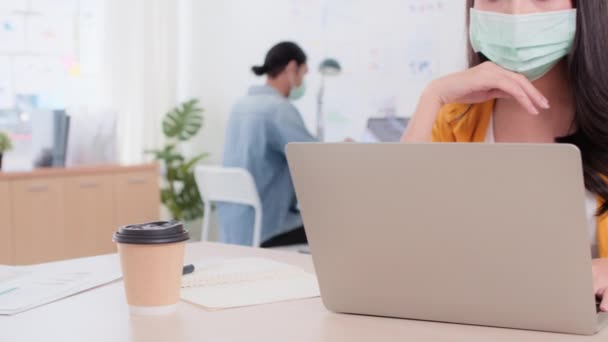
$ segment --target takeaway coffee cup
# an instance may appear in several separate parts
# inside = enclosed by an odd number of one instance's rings
[[[182,223],[177,221],[163,221],[123,226],[113,234],[113,241],[117,243],[120,256],[126,296],[132,314],[143,315],[163,315],[175,312],[179,297],[183,264],[185,243],[189,238],[189,234],[184,228]]]

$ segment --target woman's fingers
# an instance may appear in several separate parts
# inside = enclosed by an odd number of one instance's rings
[[[504,75],[508,77],[518,83],[523,90],[527,93],[529,97],[535,104],[537,106],[544,109],[549,109],[550,105],[547,99],[525,76],[508,71],[499,67],[498,67]]]
[[[491,62],[487,62],[480,65],[477,70],[481,73],[481,78],[483,82],[490,86],[492,90],[490,94],[495,95],[502,95],[497,97],[503,97],[505,93],[516,100],[531,114],[539,114],[537,107],[541,108],[548,109],[549,105],[548,101],[528,79],[522,75],[517,74],[504,69]],[[490,81],[490,84],[485,83]]]
[[[436,98],[441,105],[458,102],[473,103],[483,102],[491,99],[502,98],[510,98],[514,99],[527,111],[531,114],[539,114],[539,108],[548,109],[549,105],[548,101],[528,79],[521,75],[506,70],[490,62],[485,62],[475,67],[459,73],[453,74],[432,82],[425,92],[434,95],[430,98]]]
[[[490,81],[490,85],[493,90],[498,90],[509,95],[517,101],[523,106],[522,107],[532,114],[539,114],[539,112],[530,96],[522,86],[517,82],[503,73],[496,73],[494,77],[492,77]]]
[[[592,269],[594,289],[594,293],[597,298],[601,298],[600,309],[603,312],[608,312],[608,279],[606,278],[608,274],[608,259],[592,259]]]
[[[493,90],[491,90],[488,94],[489,97],[496,99],[502,99],[511,98],[511,95],[501,90],[495,89]]]
[[[602,300],[601,301],[600,307],[600,311],[604,312],[608,312],[608,288],[603,288],[605,289],[600,290],[598,294],[597,292],[596,295],[601,296]]]

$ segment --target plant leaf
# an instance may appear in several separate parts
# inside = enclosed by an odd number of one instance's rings
[[[204,205],[194,177],[193,169],[196,164],[209,155],[204,153],[187,160],[176,148],[176,144],[170,144],[161,149],[144,151],[145,153],[153,155],[155,159],[163,162],[165,166],[166,185],[161,191],[161,200],[170,212],[174,219],[187,221],[197,219],[204,216]],[[162,123],[163,132],[167,138],[179,141],[187,141],[198,133],[203,124],[202,110],[197,99],[192,99],[176,107],[167,113]]]
[[[184,219],[189,220],[194,220],[198,218],[203,217],[204,213],[204,205],[197,187],[194,182],[190,183],[190,181],[182,190],[179,196]]]
[[[12,149],[12,142],[10,138],[7,133],[3,132],[0,132],[0,154],[1,154]]]
[[[185,141],[188,140],[198,133],[203,124],[202,110],[198,105],[198,99],[192,99],[183,103],[166,114],[162,124],[164,134],[169,138],[176,138],[181,141]]]
[[[210,155],[207,153],[201,153],[190,160],[186,162],[179,168],[181,168],[181,172],[185,173],[191,171],[194,166],[199,162],[208,157]]]
[[[171,213],[172,217],[177,220],[181,220],[183,217],[182,211],[176,200],[176,196],[171,190],[170,188],[165,188],[161,190],[161,198],[162,202],[167,208]]]

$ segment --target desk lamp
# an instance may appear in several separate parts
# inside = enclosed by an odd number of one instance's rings
[[[325,88],[324,84],[325,82],[325,77],[331,77],[339,75],[341,72],[341,67],[338,61],[332,58],[325,58],[321,63],[319,67],[319,72],[321,75],[321,83],[317,99],[317,137],[320,141],[324,141],[324,122],[323,107],[323,103]]]

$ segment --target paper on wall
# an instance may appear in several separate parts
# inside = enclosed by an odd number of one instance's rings
[[[9,56],[0,56],[0,109],[10,109],[15,107],[15,95],[11,80],[11,64]]]
[[[44,53],[74,54],[76,47],[75,24],[73,20],[66,19],[66,15],[52,14],[46,14],[28,17],[26,21],[27,29],[27,34],[26,38],[28,51]]]
[[[16,12],[23,11],[27,10],[27,1],[29,0],[12,0],[8,1],[0,1],[0,11]]]
[[[39,13],[56,13],[73,14],[78,11],[79,2],[87,2],[89,1],[73,0],[29,0],[29,6],[32,11]]]
[[[25,20],[23,15],[18,15],[13,12],[0,9],[0,52],[11,53],[20,52],[25,49]]]
[[[14,69],[14,84],[15,92],[19,94],[36,94],[57,88],[59,84],[64,84],[67,74],[60,58],[55,57],[37,56],[21,56],[19,57],[14,57],[13,67]]]

